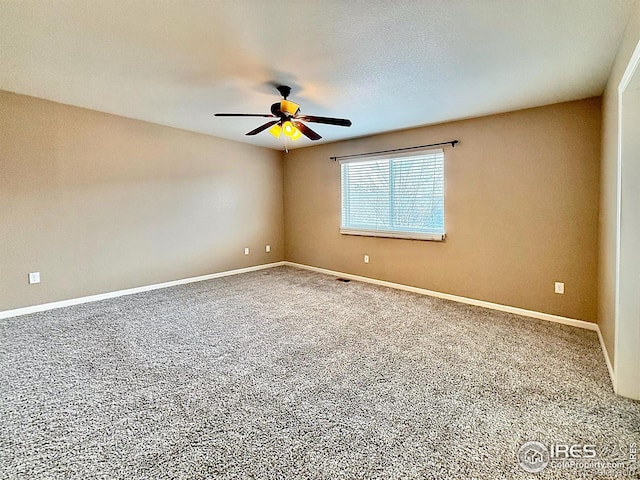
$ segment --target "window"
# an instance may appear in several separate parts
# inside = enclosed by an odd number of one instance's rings
[[[341,162],[342,209],[340,233],[345,234],[405,238],[428,240],[443,240],[445,235],[444,224],[444,154],[442,148],[409,155],[405,152],[397,156],[345,160]]]

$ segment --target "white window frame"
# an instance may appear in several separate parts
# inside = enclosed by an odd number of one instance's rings
[[[383,154],[359,157],[354,159],[340,159],[341,175],[340,203],[341,207],[340,215],[341,219],[340,233],[346,235],[392,238],[433,241],[444,241],[446,237],[445,229],[446,215],[443,221],[443,231],[434,233],[410,232],[405,232],[389,230],[357,229],[342,226],[343,218],[343,186],[342,165],[345,164],[363,162],[377,160],[391,160],[395,158],[405,158],[415,156],[421,156],[436,153],[441,153],[444,157],[444,150],[443,148],[414,151],[409,153],[403,152],[392,154]],[[446,175],[443,181],[446,182]],[[443,202],[446,204],[446,197]]]

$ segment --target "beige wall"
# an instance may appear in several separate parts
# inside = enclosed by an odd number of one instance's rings
[[[599,304],[598,321],[610,360],[613,366],[615,341],[614,333],[616,246],[617,173],[618,139],[618,87],[631,56],[640,38],[640,2],[636,2],[633,9],[613,66],[603,97],[601,173],[600,231],[599,276]]]
[[[284,156],[284,186],[281,153],[202,135],[0,91],[0,311],[20,307],[139,286],[286,259],[293,261],[508,305],[592,321],[596,318],[597,234],[600,131],[600,102],[597,98],[404,131],[296,150]],[[456,149],[446,148],[446,243],[346,236],[339,235],[340,189],[339,165],[327,157],[455,139],[462,141]],[[29,286],[26,273],[40,270],[43,283]],[[565,281],[566,295],[553,294],[553,281]],[[243,246],[251,246],[251,256],[243,256]],[[371,255],[371,264],[361,262],[364,253]],[[273,247],[269,255],[263,251],[267,242]]]
[[[279,152],[5,92],[0,92],[0,311],[15,308],[167,281],[282,260],[283,248],[282,160]],[[27,273],[40,270],[43,283],[29,286]],[[252,248],[249,257],[243,254],[244,246]],[[265,253],[265,243],[273,246],[270,254]]]
[[[285,204],[286,260],[477,299],[590,321],[596,321],[597,288],[599,173],[601,104],[599,97],[585,100],[554,105],[295,150],[285,156],[284,182]],[[328,159],[333,156],[440,142],[453,139],[461,140],[458,147],[445,149],[447,241],[443,243],[340,235],[340,165]],[[566,282],[566,295],[554,294],[554,281]],[[370,254],[370,264],[363,264],[363,254]]]

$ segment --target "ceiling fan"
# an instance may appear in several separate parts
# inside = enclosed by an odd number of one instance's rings
[[[302,122],[311,122],[348,127],[352,124],[350,120],[337,118],[303,115],[300,112],[299,105],[286,99],[291,93],[291,87],[283,85],[276,87],[283,97],[282,100],[271,105],[271,114],[247,114],[225,113],[216,113],[215,116],[224,117],[259,117],[276,118],[276,120],[270,121],[245,134],[249,136],[255,135],[269,128],[269,132],[278,139],[282,133],[293,140],[297,139],[304,135],[312,140],[320,140],[321,136]]]

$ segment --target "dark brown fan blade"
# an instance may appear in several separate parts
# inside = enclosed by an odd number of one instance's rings
[[[245,134],[249,136],[255,135],[261,132],[275,124],[279,122],[279,120],[274,120],[276,121],[271,121],[266,123],[259,127]]]
[[[268,114],[247,114],[225,113],[216,113],[215,116],[224,117],[261,117],[274,118],[275,116],[276,115]]]
[[[320,123],[341,126],[348,127],[352,125],[351,121],[347,119],[343,119],[327,117],[314,116],[306,115],[296,117],[298,120],[310,122]]]
[[[318,140],[322,138],[321,136],[311,129],[302,123],[300,122],[295,121],[291,122],[300,130],[300,132],[312,140]]]

